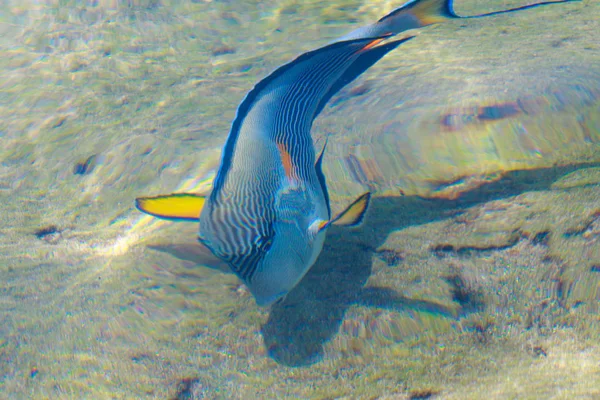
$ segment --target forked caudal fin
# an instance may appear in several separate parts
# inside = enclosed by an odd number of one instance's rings
[[[138,198],[136,200],[136,208],[144,213],[148,214],[161,219],[176,221],[199,221],[200,214],[205,202],[205,196],[194,194],[177,193],[175,194],[163,195],[159,196]]]
[[[470,16],[455,16],[461,18],[478,18],[485,17],[502,14],[525,10],[541,6],[555,4],[580,1],[582,0],[557,0],[555,1],[547,1],[530,4],[523,6],[493,12],[476,15]]]
[[[411,0],[402,5],[380,19],[375,23],[361,27],[336,40],[343,41],[371,37],[371,38],[382,37],[389,35],[396,35],[404,31],[421,28],[433,24],[442,23],[451,19],[466,19],[479,18],[501,14],[525,10],[541,6],[579,1],[582,0],[563,0],[545,1],[493,12],[469,16],[462,16],[455,13],[452,0]]]
[[[424,26],[436,23],[442,22],[446,19],[455,18],[477,18],[519,11],[541,6],[553,4],[570,2],[582,0],[563,0],[547,1],[530,4],[523,6],[487,13],[470,16],[460,16],[455,13],[453,7],[453,0],[414,0],[408,2],[390,13],[377,22],[381,22],[389,18],[397,17],[402,14],[405,15],[412,15]]]

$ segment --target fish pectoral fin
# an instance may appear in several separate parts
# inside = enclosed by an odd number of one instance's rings
[[[370,201],[371,194],[370,192],[366,192],[358,198],[343,211],[333,218],[330,223],[335,225],[342,226],[355,226],[361,223],[363,219],[367,209]]]
[[[358,198],[343,211],[330,221],[318,219],[309,226],[309,233],[314,236],[328,227],[332,224],[339,226],[347,226],[349,227],[358,225],[362,222],[370,201],[371,194],[370,192],[366,192]]]
[[[330,221],[321,220],[317,220],[310,225],[309,232],[320,232],[332,224],[339,226],[355,226],[361,223],[368,207],[370,200],[371,192],[366,192],[358,198],[343,211]]]
[[[147,197],[137,198],[135,203],[137,209],[145,213],[156,217],[162,219],[174,221],[198,221],[200,214],[205,202],[205,196],[195,194],[179,193],[163,195],[152,197]]]
[[[331,221],[327,220],[317,219],[308,227],[309,237],[310,237],[314,239],[317,235],[320,232],[327,227],[328,227]]]

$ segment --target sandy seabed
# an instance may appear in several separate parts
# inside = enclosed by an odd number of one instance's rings
[[[454,399],[600,399],[600,82],[600,3],[591,0],[544,7],[483,19],[454,21],[420,30],[417,38],[396,49],[335,97],[314,125],[314,139],[330,138],[324,166],[335,211],[368,188],[376,193],[365,222],[358,230],[332,229],[317,264],[283,303],[261,310],[232,273],[201,265],[205,252],[196,245],[196,224],[165,223],[140,214],[133,206],[134,197],[179,191],[208,191],[236,106],[255,83],[280,64],[384,15],[401,3],[389,1],[167,1],[7,1],[0,3],[0,139],[0,312],[0,398],[68,398],[273,399],[277,398]],[[469,15],[522,5],[520,1],[463,1],[455,2],[457,13]]]

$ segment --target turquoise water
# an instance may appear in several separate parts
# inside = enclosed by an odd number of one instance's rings
[[[314,139],[330,138],[324,163],[334,211],[367,189],[376,192],[364,225],[355,230],[331,229],[319,261],[283,303],[263,310],[232,273],[200,264],[206,255],[196,244],[196,224],[167,224],[142,215],[132,206],[136,197],[176,191],[208,191],[236,107],[253,85],[277,66],[386,14],[401,3],[390,1],[367,2],[89,1],[0,2],[0,138],[0,187],[3,224],[0,229],[0,398],[449,398],[599,398],[600,178],[600,48],[597,42],[600,8],[594,1],[575,2],[482,19],[454,21],[420,30],[417,38],[395,50],[333,98],[313,127]],[[455,3],[456,13],[468,15],[523,5],[520,1],[464,1]]]

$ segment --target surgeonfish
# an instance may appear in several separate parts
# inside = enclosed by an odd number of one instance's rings
[[[210,194],[206,196],[194,194],[175,194],[135,199],[137,208],[143,212],[163,219],[199,221],[199,240],[218,258],[225,261],[250,290],[258,305],[269,305],[285,296],[302,278],[314,263],[322,249],[327,229],[332,225],[355,226],[361,222],[368,207],[371,193],[364,193],[338,215],[332,216],[322,165],[327,143],[316,157],[311,134],[312,124],[330,98],[389,52],[414,37],[389,40],[398,33],[455,18],[474,18],[521,10],[547,4],[574,1],[568,0],[541,3],[470,17],[460,17],[454,13],[451,0],[413,0],[396,9],[373,24],[360,28],[325,46],[305,53],[277,69],[257,84],[246,96],[239,106],[221,155],[221,162]]]

